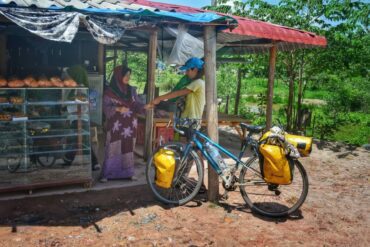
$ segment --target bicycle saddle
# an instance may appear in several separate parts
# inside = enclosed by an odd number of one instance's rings
[[[253,133],[259,133],[263,131],[265,127],[263,126],[253,125],[249,125],[244,123],[240,123],[240,127],[244,130],[245,129],[250,132]]]

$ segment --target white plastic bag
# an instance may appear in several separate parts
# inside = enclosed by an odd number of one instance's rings
[[[204,45],[203,41],[199,39],[194,37],[187,32],[188,30],[185,25],[178,25],[178,29],[167,27],[164,29],[173,36],[177,38],[167,62],[171,64],[183,65],[189,58],[193,57],[197,57],[202,58],[204,55]]]

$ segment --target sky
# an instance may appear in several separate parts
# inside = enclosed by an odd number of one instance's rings
[[[175,4],[200,8],[211,4],[211,0],[150,0],[152,1],[166,3]],[[279,2],[279,0],[267,0],[267,2],[275,4]]]

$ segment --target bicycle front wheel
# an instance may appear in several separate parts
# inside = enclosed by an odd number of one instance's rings
[[[294,161],[294,165],[293,182],[288,185],[275,185],[266,183],[263,178],[260,171],[259,160],[257,157],[253,157],[247,162],[246,166],[242,170],[239,177],[241,194],[244,200],[253,211],[265,216],[272,217],[284,217],[296,211],[304,202],[308,193],[309,182],[306,172],[301,163],[297,160]]]
[[[157,199],[166,204],[180,205],[184,205],[195,197],[198,193],[202,184],[203,180],[203,168],[202,163],[196,152],[193,149],[187,156],[181,164],[177,164],[176,171],[174,176],[174,180],[171,187],[167,189],[159,187],[155,182],[156,172],[156,168],[153,161],[153,157],[152,156],[147,165],[146,171],[146,175],[147,183]]]

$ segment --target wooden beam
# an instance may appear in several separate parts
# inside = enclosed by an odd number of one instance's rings
[[[269,70],[268,83],[267,99],[266,112],[266,129],[270,129],[272,126],[272,117],[273,99],[274,79],[275,73],[275,69],[277,52],[277,48],[278,47],[274,46],[270,48]]]
[[[238,115],[238,111],[240,98],[241,84],[242,76],[242,72],[240,68],[238,68],[237,77],[237,89],[235,101],[234,114],[234,115]]]
[[[206,92],[206,105],[207,129],[209,137],[214,141],[218,143],[218,129],[217,94],[216,71],[216,31],[214,26],[206,26],[204,29],[204,48],[205,70]],[[212,169],[210,163],[208,166],[208,200],[214,202],[218,202],[219,188],[218,174]]]
[[[217,64],[234,63],[242,63],[247,64],[251,63],[251,60],[246,58],[225,58],[219,57],[215,60],[217,60]]]
[[[157,39],[158,35],[157,31],[153,31],[155,32],[151,32],[150,37],[148,57],[148,71],[147,81],[148,85],[147,96],[147,104],[154,99],[155,89],[155,77],[157,49]],[[145,161],[150,157],[152,153],[153,131],[153,125],[154,111],[149,109],[146,114],[145,136],[144,157]]]

